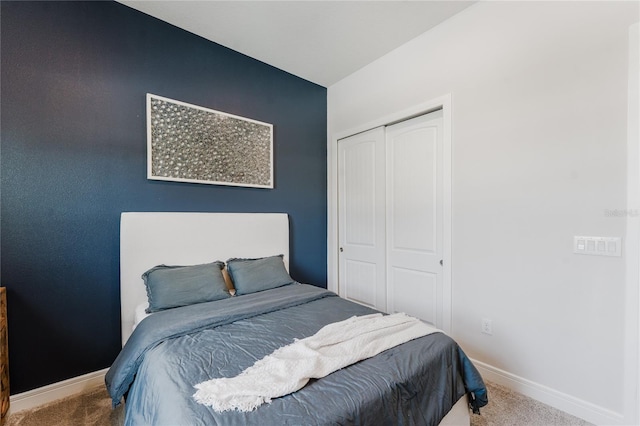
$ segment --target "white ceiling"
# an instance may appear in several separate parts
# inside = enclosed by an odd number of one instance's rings
[[[169,23],[317,84],[328,87],[390,51],[430,29],[472,4],[472,1],[313,1],[306,0],[288,1],[235,1],[119,0],[119,2]]]

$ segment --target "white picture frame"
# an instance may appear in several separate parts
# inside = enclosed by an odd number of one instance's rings
[[[147,179],[156,180],[272,189],[274,185],[273,160],[273,125],[255,120],[147,93]]]

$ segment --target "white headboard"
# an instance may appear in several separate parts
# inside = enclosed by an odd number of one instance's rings
[[[289,225],[287,213],[178,213],[156,212],[126,212],[121,214],[120,248],[122,345],[126,342],[132,331],[135,307],[147,299],[146,290],[141,275],[150,268],[159,264],[178,265],[188,265],[206,263],[218,260],[223,261],[233,257],[254,258],[280,254],[284,254],[285,265],[288,269],[289,249]]]

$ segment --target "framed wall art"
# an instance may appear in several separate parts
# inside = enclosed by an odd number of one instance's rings
[[[266,123],[166,98],[147,93],[147,133],[148,179],[196,183],[264,188],[273,188],[273,125]]]

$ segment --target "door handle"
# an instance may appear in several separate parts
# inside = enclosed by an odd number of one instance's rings
[[[442,258],[439,262],[442,267],[443,265],[443,261]]]
[[[342,246],[341,248],[340,246],[339,251],[342,252],[344,251]]]

